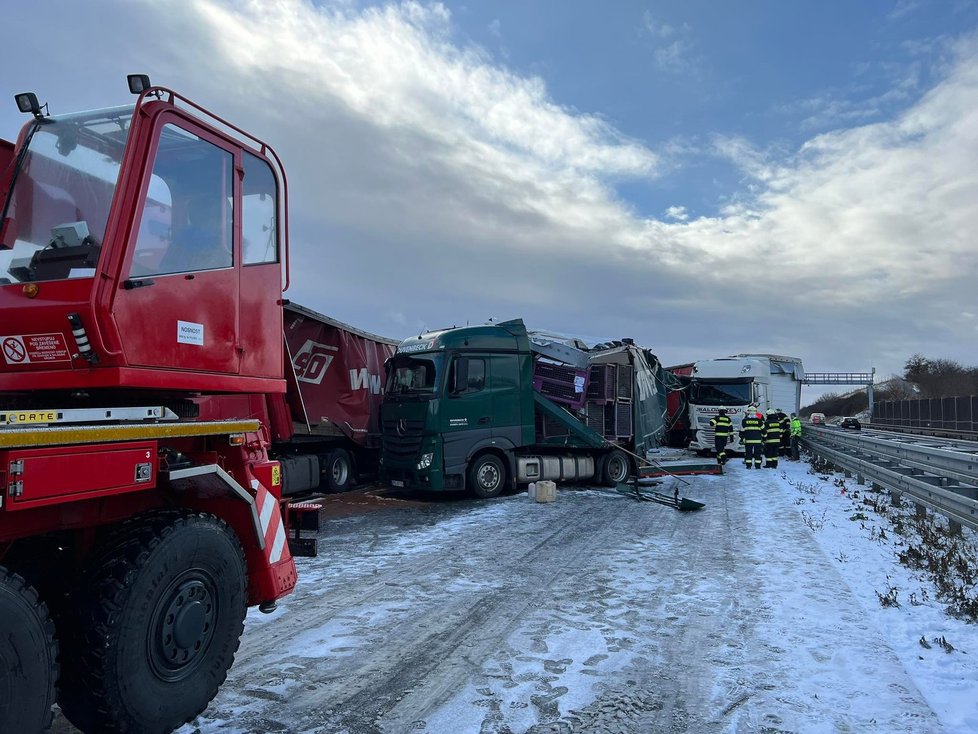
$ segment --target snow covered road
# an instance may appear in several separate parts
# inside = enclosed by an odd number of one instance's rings
[[[948,616],[936,601],[884,609],[876,593],[891,583],[926,600],[926,584],[894,563],[892,548],[871,538],[872,524],[849,521],[857,501],[808,473],[809,465],[789,462],[779,470],[748,471],[735,461],[724,476],[687,478],[682,494],[707,504],[702,512],[684,513],[603,490],[560,490],[556,504],[534,504],[523,494],[487,502],[457,501],[404,506],[330,521],[322,537],[318,559],[299,559],[300,586],[271,616],[250,612],[237,660],[224,687],[206,713],[180,732],[421,733],[660,732],[978,732],[978,631]],[[953,639],[955,651],[917,645],[917,637]]]

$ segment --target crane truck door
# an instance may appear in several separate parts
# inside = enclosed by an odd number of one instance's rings
[[[164,115],[158,125],[157,148],[142,184],[141,195],[123,269],[124,277],[115,301],[114,312],[128,365],[223,373],[238,373],[241,360],[238,337],[240,246],[235,235],[238,229],[235,207],[236,151],[222,140],[179,119]]]

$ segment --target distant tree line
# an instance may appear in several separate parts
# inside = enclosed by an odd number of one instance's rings
[[[930,359],[917,352],[906,361],[903,375],[894,377],[874,387],[874,401],[879,402],[893,400],[972,396],[978,395],[978,367],[968,367],[949,359]],[[826,393],[814,403],[801,409],[802,416],[808,416],[813,412],[820,412],[830,416],[842,416],[853,415],[868,410],[868,395],[864,389],[851,394]]]
[[[944,359],[929,359],[916,352],[905,363],[904,379],[917,385],[920,391],[913,397],[928,398],[966,396],[978,395],[978,367],[967,367],[954,360]]]

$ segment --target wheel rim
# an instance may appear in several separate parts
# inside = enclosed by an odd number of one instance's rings
[[[622,457],[617,455],[611,457],[609,461],[609,473],[612,479],[617,482],[621,482],[627,478],[627,467],[626,463]]]
[[[501,475],[497,467],[489,461],[481,465],[477,474],[478,481],[481,487],[487,491],[492,491],[498,486],[501,479]]]
[[[334,482],[339,485],[345,484],[347,479],[349,470],[345,460],[340,458],[334,460],[332,467],[332,477]]]
[[[182,680],[192,675],[203,659],[214,638],[218,613],[216,587],[212,578],[202,571],[196,570],[185,574],[174,580],[160,598],[150,626],[150,653],[148,657],[154,673],[162,680],[173,682]]]

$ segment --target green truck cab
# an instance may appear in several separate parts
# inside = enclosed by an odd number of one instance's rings
[[[634,468],[628,454],[577,418],[574,414],[533,389],[534,354],[525,324],[518,319],[494,324],[449,329],[427,333],[402,341],[389,364],[385,397],[382,409],[382,473],[391,486],[420,490],[467,490],[481,499],[496,496],[505,489],[536,480],[579,481],[590,479],[612,484],[626,480]],[[539,430],[544,421],[564,427],[558,437]]]

